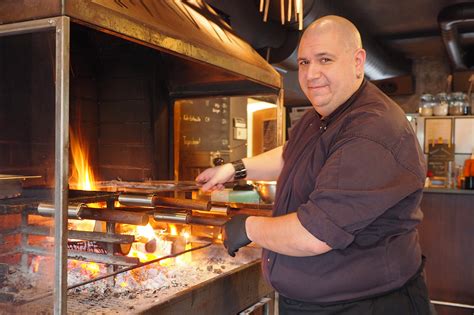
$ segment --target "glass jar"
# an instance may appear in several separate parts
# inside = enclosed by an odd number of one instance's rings
[[[434,101],[435,99],[433,95],[429,94],[423,94],[420,99],[419,108],[419,114],[422,116],[432,116],[433,114],[433,107],[436,103]]]
[[[435,99],[435,103],[433,107],[433,114],[436,116],[444,116],[448,115],[448,103],[447,98],[448,100],[446,93],[438,93]]]
[[[449,115],[455,116],[464,115],[467,106],[469,105],[467,100],[467,96],[465,93],[461,92],[455,92],[451,94],[452,98],[450,101],[449,106],[449,111],[448,109]]]

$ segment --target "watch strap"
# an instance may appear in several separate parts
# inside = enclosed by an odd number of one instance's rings
[[[247,177],[247,170],[242,160],[243,159],[240,159],[232,162],[231,163],[234,168],[235,172],[234,176],[234,180],[236,180],[243,179]]]

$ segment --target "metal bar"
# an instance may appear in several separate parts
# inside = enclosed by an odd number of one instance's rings
[[[23,270],[27,270],[28,264],[28,256],[26,253],[22,253],[21,257],[21,261],[20,265]],[[28,224],[28,216],[29,215],[22,211],[21,216],[21,223],[20,227],[21,229],[27,226]],[[22,247],[28,245],[28,242],[29,236],[26,234],[21,233],[21,238],[21,243],[20,243]]]
[[[101,254],[91,252],[87,252],[74,250],[69,250],[68,257],[71,259],[101,263],[107,264],[124,265],[128,266],[135,265],[139,264],[139,259],[135,257],[121,256],[112,256]]]
[[[228,220],[228,218],[223,216],[206,216],[192,215],[192,213],[180,211],[173,212],[156,212],[153,214],[155,221],[177,224],[204,225],[221,226],[225,224]]]
[[[55,113],[55,182],[54,203],[59,212],[54,219],[55,223],[55,266],[54,289],[54,314],[66,314],[67,310],[67,243],[68,233],[67,229],[68,189],[68,171],[69,163],[68,159],[69,149],[69,80],[70,58],[70,18],[63,16],[52,20],[56,21],[56,71],[55,80],[56,84],[55,99],[56,106]]]
[[[116,234],[112,234],[100,232],[81,231],[73,230],[68,230],[69,239],[74,239],[94,241],[98,241],[108,243],[118,244],[127,243],[131,243],[135,241],[134,235]],[[16,231],[19,232],[31,235],[50,236],[54,235],[53,230],[47,227],[29,225],[28,227],[21,229],[21,231]]]
[[[30,33],[42,31],[51,30],[55,28],[57,20],[57,18],[50,18],[46,19],[34,20],[31,21],[14,23],[2,25],[0,27],[0,37],[3,36],[17,35],[26,33]]]
[[[285,119],[284,96],[284,89],[280,89],[279,92],[277,102],[277,140],[277,146],[280,146],[284,144],[285,140],[285,136],[286,132],[285,133],[284,128],[286,124]],[[283,78],[281,78],[282,82],[283,85]]]
[[[81,212],[81,219],[89,219],[110,222],[129,224],[135,225],[146,226],[149,221],[149,216],[145,213],[131,212],[118,210],[108,209],[99,209],[86,207],[82,207]]]
[[[143,263],[139,263],[134,266],[128,267],[103,276],[98,277],[84,282],[67,287],[67,291],[87,284],[118,275],[118,274],[132,270],[151,264],[167,259],[176,257],[183,254],[208,247],[213,243],[207,243],[207,244],[189,249],[175,254],[165,256]],[[32,298],[28,300],[20,301],[16,303],[21,305],[36,301],[50,296],[53,292],[50,291],[46,293]]]
[[[210,210],[212,204],[208,201],[179,198],[164,197],[155,195],[126,194],[122,194],[118,196],[118,200],[121,204],[131,206],[146,206],[150,207],[159,206],[166,206],[186,208],[200,210]]]
[[[187,222],[187,218],[188,214],[185,212],[155,212],[153,216],[156,221],[175,224],[175,223],[182,224],[186,224]]]
[[[264,297],[258,302],[244,310],[238,313],[238,315],[247,315],[252,314],[252,313],[260,308],[263,308],[263,312],[265,315],[269,315],[268,310],[268,305],[272,300],[272,299],[268,297]]]
[[[67,258],[73,259],[92,262],[108,264],[122,265],[127,266],[136,265],[139,263],[139,259],[135,257],[121,256],[110,256],[103,254],[74,250],[69,250]],[[35,246],[27,245],[21,249],[24,253],[40,256],[51,256],[55,254],[50,250]]]
[[[149,219],[146,213],[124,211],[107,208],[92,208],[88,207],[84,204],[80,204],[78,205],[69,205],[67,208],[67,217],[73,219],[87,219],[128,224],[139,225],[143,226],[148,224]],[[40,204],[37,209],[39,215],[51,217],[56,215],[56,208],[54,205],[46,204]]]
[[[225,224],[228,220],[228,218],[223,216],[202,216],[188,215],[187,218],[187,223],[191,225],[198,225],[217,226],[221,226]]]
[[[264,22],[267,22],[268,14],[269,7],[270,1],[271,0],[265,0],[264,16],[263,19]]]
[[[155,263],[165,259],[177,257],[178,256],[185,253],[209,247],[213,243],[207,243],[207,244],[200,246],[188,249],[178,253],[161,257],[147,262],[141,263],[135,266],[125,268],[117,271],[113,273],[102,276],[83,282],[79,284],[73,285],[68,287],[68,290],[76,288],[80,286],[84,285],[101,280],[107,278],[117,275],[121,273],[136,269],[141,267]]]
[[[435,300],[431,300],[431,303],[434,304],[448,306],[457,307],[459,308],[474,309],[474,305],[463,304],[459,303],[448,302]]]
[[[262,216],[271,217],[272,215],[272,210],[256,209],[248,208],[250,209],[242,208],[237,209],[233,208],[229,208],[228,212],[227,210],[227,215],[231,216],[231,217],[238,214],[244,214],[252,216]]]
[[[115,234],[116,230],[116,226],[114,222],[106,222],[106,234]],[[107,251],[107,255],[112,256],[114,255],[114,244],[108,243],[106,246]],[[107,200],[107,208],[109,208],[113,209],[115,206],[115,201],[111,199]],[[109,265],[107,268],[108,272],[113,272],[117,270],[117,267],[114,265]],[[109,285],[115,285],[115,278],[111,278],[110,281]]]
[[[54,216],[56,211],[56,207],[52,204],[40,203],[37,208],[38,215],[52,217]],[[82,204],[72,205],[68,205],[67,210],[67,217],[71,219],[81,219],[81,213],[82,207],[86,206],[83,202]]]

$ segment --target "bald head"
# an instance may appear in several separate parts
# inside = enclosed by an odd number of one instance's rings
[[[358,30],[353,23],[346,19],[342,17],[333,15],[329,15],[320,18],[313,22],[305,31],[302,37],[301,41],[315,33],[329,33],[338,37],[334,38],[344,44],[344,48],[350,51],[354,51],[357,49],[362,48],[362,43],[360,34]]]
[[[298,51],[298,62],[299,66],[298,75],[301,88],[316,110],[323,116],[328,115],[347,100],[360,86],[363,80],[365,59],[366,55],[362,47],[360,34],[354,24],[342,17],[332,15],[320,18],[311,24],[305,31],[301,39]]]

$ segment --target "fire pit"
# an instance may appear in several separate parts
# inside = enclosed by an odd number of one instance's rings
[[[136,227],[128,225],[134,235],[80,231],[75,229],[69,231],[69,238],[92,239],[88,242],[68,240],[68,247],[68,313],[91,313],[100,312],[124,314],[153,312],[157,311],[173,314],[180,313],[185,309],[191,310],[196,307],[196,303],[203,303],[198,307],[205,314],[216,314],[230,311],[235,313],[272,294],[272,289],[265,284],[260,273],[260,248],[243,248],[237,258],[231,258],[220,243],[212,245],[213,237],[192,236],[190,227],[170,225],[166,228],[181,229],[178,236],[176,231],[166,236],[157,230],[151,230],[155,237],[153,250],[146,250],[146,243],[136,241],[141,236]],[[48,313],[53,297],[53,269],[49,268],[54,262],[52,251],[54,247],[53,239],[49,238],[51,221],[50,215],[38,216],[38,204],[48,201],[51,195],[51,190],[26,189],[22,198],[0,202],[0,213],[7,214],[19,213],[27,218],[20,227],[4,234],[22,233],[26,242],[18,254],[23,256],[23,265],[12,265],[0,264],[1,278],[0,303],[8,313],[22,313],[33,310],[38,313]],[[119,198],[121,192],[102,192],[70,191],[70,201],[90,204],[99,202],[111,204]],[[117,248],[109,245],[125,240],[133,244],[127,257],[116,252]],[[31,243],[34,237],[45,237],[40,242]],[[209,300],[208,292],[213,292],[212,304]],[[70,222],[70,228],[80,226]],[[168,202],[174,198],[165,197]],[[234,214],[240,208],[233,208]],[[177,256],[164,259],[159,257]],[[219,242],[217,235],[214,241]]]
[[[211,209],[194,199],[192,183],[178,182],[207,166],[211,157],[217,153],[230,159],[234,139],[219,139],[220,133],[207,128],[198,128],[200,135],[196,138],[189,129],[186,141],[180,141],[178,115],[173,111],[176,104],[213,105],[209,115],[197,113],[187,116],[186,123],[217,122],[217,130],[231,130],[233,98],[250,96],[277,100],[279,132],[283,127],[281,79],[277,72],[246,43],[203,1],[155,1],[152,6],[140,1],[86,1],[33,0],[0,2],[0,139],[0,173],[35,177],[25,182],[20,195],[19,186],[5,186],[0,203],[0,313],[84,313],[109,312],[128,313],[155,312],[224,314],[239,312],[272,292],[264,283],[259,270],[259,249],[245,249],[238,260],[230,260],[220,244],[220,227],[229,216],[238,212],[271,211],[244,205],[221,205],[220,210]],[[200,139],[213,140],[192,158],[192,164],[183,171],[179,162],[186,157],[186,148],[204,144]],[[145,266],[140,264],[168,255],[177,257]],[[117,275],[85,285],[79,284],[113,273]],[[181,252],[209,243],[215,244],[186,254]],[[277,133],[281,145],[283,132]]]
[[[68,313],[91,313],[128,314],[152,312],[163,314],[178,314],[184,311],[190,311],[194,314],[222,314],[226,312],[236,313],[252,305],[257,297],[263,298],[272,296],[272,289],[265,284],[260,274],[259,264],[260,250],[255,248],[245,248],[241,250],[236,258],[230,258],[220,244],[212,246],[191,252],[131,271],[117,275],[114,279],[104,279],[81,286],[68,291]],[[46,303],[40,299],[35,299],[31,286],[22,292],[27,299],[15,301],[15,305],[8,309],[14,313],[32,312],[36,313],[47,312]],[[70,282],[81,282],[89,278],[91,274],[86,274],[79,268],[74,268],[69,271]],[[35,285],[35,273],[21,276],[18,274],[13,277],[17,285],[28,281]],[[107,267],[99,264],[95,278],[107,273]],[[39,264],[39,268],[48,263],[45,259]],[[208,292],[212,292],[212,299],[209,300]],[[13,270],[12,275],[20,272]],[[43,290],[52,290],[44,286]],[[50,295],[42,299],[51,299]],[[28,302],[28,298],[34,301]]]

